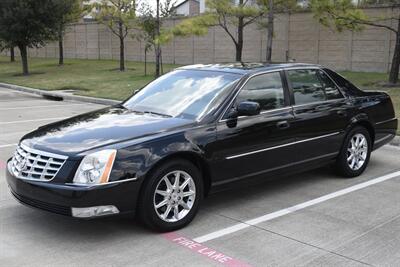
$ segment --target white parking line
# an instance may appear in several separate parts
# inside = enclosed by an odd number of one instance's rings
[[[11,124],[19,123],[36,122],[43,121],[60,120],[68,118],[66,117],[57,117],[53,118],[47,118],[41,119],[25,120],[16,121],[4,122],[0,122],[0,125],[4,125]]]
[[[0,145],[0,148],[4,148],[16,146],[17,144],[16,143],[14,144]]]
[[[57,105],[53,105],[35,106],[30,106],[18,107],[4,108],[0,108],[0,111],[12,110],[25,109],[43,108],[48,108],[61,107],[65,107],[81,105],[90,105],[90,103],[77,103],[75,104],[69,104]]]
[[[350,193],[385,181],[395,178],[400,176],[400,171],[397,171],[356,185],[329,194],[297,205],[268,214],[231,226],[193,239],[196,242],[201,243],[205,242],[221,237],[264,222],[289,214],[293,213],[306,208]]]

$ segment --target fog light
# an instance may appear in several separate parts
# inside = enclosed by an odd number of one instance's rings
[[[82,218],[86,218],[102,216],[109,215],[118,214],[119,212],[118,208],[114,206],[110,205],[106,206],[101,206],[82,208],[71,208],[72,214],[73,217]]]

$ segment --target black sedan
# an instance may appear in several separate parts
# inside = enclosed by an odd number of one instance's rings
[[[12,159],[8,160],[7,179],[12,194],[21,202],[30,206],[56,213],[81,218],[136,213],[145,224],[160,231],[171,231],[187,225],[195,216],[204,197],[211,192],[227,188],[231,185],[246,181],[265,180],[273,177],[278,173],[289,174],[333,163],[335,171],[344,177],[355,177],[363,173],[368,164],[371,152],[392,140],[396,133],[397,123],[391,99],[385,92],[362,92],[350,82],[330,69],[311,64],[243,64],[197,65],[180,68],[159,78],[121,104],[77,116],[41,127],[22,138]]]

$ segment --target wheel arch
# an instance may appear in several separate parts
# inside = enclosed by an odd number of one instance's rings
[[[370,135],[372,145],[373,143],[374,145],[375,137],[375,130],[372,124],[369,120],[369,118],[367,114],[363,113],[361,114],[359,114],[351,119],[351,122],[347,130],[347,133],[352,129],[357,126],[361,126],[365,128],[366,128]]]
[[[204,184],[204,196],[207,196],[210,190],[211,186],[211,172],[209,167],[207,163],[201,156],[194,152],[186,151],[180,151],[168,155],[159,160],[152,165],[146,175],[147,176],[153,172],[156,168],[160,166],[166,162],[173,160],[184,160],[188,161],[197,167],[201,173]],[[143,189],[143,184],[142,187]]]

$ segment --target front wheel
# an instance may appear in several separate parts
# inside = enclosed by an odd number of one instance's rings
[[[142,193],[139,206],[139,214],[142,221],[149,227],[161,232],[176,230],[185,226],[192,221],[198,211],[199,205],[203,195],[203,185],[200,172],[197,167],[185,160],[173,160],[162,165],[149,176]]]
[[[336,164],[336,169],[340,175],[347,177],[355,177],[361,175],[365,170],[369,162],[370,156],[372,149],[371,138],[369,133],[364,127],[358,126],[350,131],[346,138],[342,148],[340,154],[337,159]]]

